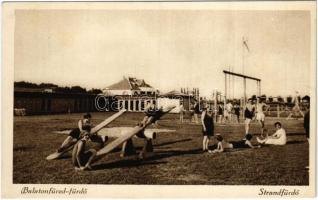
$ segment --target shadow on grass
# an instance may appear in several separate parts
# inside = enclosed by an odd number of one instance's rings
[[[165,142],[160,144],[156,144],[152,146],[157,147],[173,144],[183,142],[191,141],[193,139],[188,138],[188,139],[177,140],[169,142]]]
[[[97,170],[112,169],[117,168],[125,168],[134,167],[150,165],[166,164],[167,163],[166,161],[156,162],[146,162],[142,160],[121,160],[120,161],[109,163],[105,163],[99,164],[92,166],[92,169],[95,170]]]
[[[168,162],[166,161],[151,162],[149,161],[154,161],[175,156],[186,155],[199,154],[203,153],[201,148],[197,149],[181,151],[175,151],[159,152],[155,152],[153,156],[148,157],[143,160],[122,160],[110,163],[96,164],[98,165],[93,166],[93,170],[100,170],[107,169],[120,168],[135,167],[149,165],[165,164]]]
[[[28,151],[35,148],[35,146],[17,146],[13,148],[13,151],[23,152]]]
[[[307,141],[289,141],[288,140],[287,145],[290,144],[296,144],[307,143]]]

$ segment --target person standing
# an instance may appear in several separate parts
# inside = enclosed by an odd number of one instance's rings
[[[264,137],[263,132],[264,132],[265,120],[265,115],[263,111],[264,107],[266,107],[268,106],[264,103],[263,102],[261,98],[259,98],[256,105],[256,120],[260,123],[261,127],[261,136]]]
[[[199,123],[198,118],[199,113],[200,115],[199,105],[197,101],[195,101],[194,108],[194,115],[195,123],[198,124]]]
[[[236,117],[237,121],[238,124],[240,121],[240,106],[237,102],[234,106],[234,113]]]
[[[304,117],[304,128],[306,133],[306,137],[309,143],[310,133],[310,106],[310,97],[308,96],[304,96],[302,100],[303,100],[303,103],[306,109],[306,111]]]
[[[184,113],[185,111],[182,103],[179,108],[180,120],[181,123],[183,123],[184,119]]]
[[[208,106],[205,106],[201,115],[202,126],[203,140],[203,150],[204,152],[209,150],[209,142],[211,138],[214,134],[214,129],[213,116],[212,111],[210,111]]]
[[[250,98],[247,103],[246,106],[244,114],[245,118],[245,135],[249,133],[250,123],[253,118],[255,110],[255,105],[253,103],[252,98]]]
[[[223,107],[222,103],[218,105],[218,109],[219,123],[222,123],[223,121]]]
[[[229,122],[233,121],[232,120],[232,112],[233,106],[231,102],[229,100],[225,107],[224,112],[224,119]]]

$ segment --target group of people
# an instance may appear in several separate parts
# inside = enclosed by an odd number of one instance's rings
[[[263,102],[261,98],[255,99],[250,98],[247,103],[245,107],[244,113],[245,121],[245,136],[241,141],[229,143],[230,142],[226,142],[220,134],[216,134],[217,147],[214,151],[209,150],[209,142],[214,134],[214,126],[213,113],[209,106],[204,106],[201,117],[202,124],[203,140],[202,149],[204,152],[208,152],[213,153],[222,152],[226,149],[239,148],[260,148],[262,144],[273,145],[285,145],[287,142],[286,132],[279,121],[274,124],[276,130],[275,134],[269,135],[267,129],[265,129],[265,116],[264,111],[268,106]],[[256,138],[259,145],[253,146],[251,140],[253,136],[250,132],[250,123],[254,118],[258,121],[261,127],[260,133],[260,137]],[[304,126],[306,133],[306,137],[309,138],[309,121],[310,123],[309,114],[309,110],[310,100],[308,96],[303,100],[307,109],[306,114],[304,114]]]
[[[287,142],[286,132],[281,123],[277,121],[274,125],[277,131],[270,136],[265,128],[265,120],[264,109],[267,105],[263,103],[261,99],[258,99],[255,103],[255,99],[249,98],[244,110],[245,122],[245,135],[242,140],[234,142],[228,142],[219,134],[215,135],[217,142],[217,148],[213,150],[209,150],[209,143],[213,135],[214,137],[214,125],[213,112],[208,106],[204,106],[201,114],[201,118],[203,137],[203,141],[202,148],[204,152],[215,153],[219,153],[225,151],[226,149],[241,148],[260,148],[262,144],[275,145],[285,145]],[[91,133],[92,124],[91,121],[91,115],[87,112],[78,122],[78,127],[72,130],[57,150],[57,153],[63,153],[73,147],[73,163],[76,170],[82,170],[91,169],[91,164],[95,157],[98,150],[103,147],[108,139],[106,136],[101,136],[96,133]],[[164,113],[162,107],[158,109],[154,104],[148,104],[145,109],[145,116],[138,126],[146,127],[146,125],[157,122]],[[250,124],[254,116],[261,126],[261,136],[256,138],[258,144],[254,145],[250,142],[253,136],[250,132]],[[304,115],[304,127],[306,132],[306,136],[309,142],[309,136],[310,122],[309,111],[310,99],[308,97],[303,100],[307,109],[306,113]],[[199,113],[199,109],[196,114],[197,116]]]
[[[218,105],[217,111],[217,115],[218,117],[216,121],[219,123],[223,123],[232,122],[236,121],[238,123],[240,122],[240,118],[241,110],[239,103],[235,102],[234,101],[232,105],[232,102],[228,100],[224,107],[222,104]]]
[[[105,143],[107,142],[108,138],[107,136],[101,136],[96,133],[91,133],[92,125],[91,121],[92,115],[86,112],[78,122],[78,127],[70,131],[68,135],[56,152],[58,153],[62,153],[71,149],[73,149],[73,164],[76,170],[86,170],[91,169],[91,164],[96,156],[98,150],[104,147]],[[163,107],[157,109],[154,104],[150,103],[145,107],[144,112],[145,116],[141,122],[136,124],[141,127],[145,127],[149,124],[153,124],[156,125],[157,120],[159,120],[162,116],[164,114]]]

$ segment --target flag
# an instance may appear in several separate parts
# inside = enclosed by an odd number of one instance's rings
[[[248,45],[247,44],[247,40],[243,38],[243,44],[246,48],[248,51],[249,52],[250,51]]]

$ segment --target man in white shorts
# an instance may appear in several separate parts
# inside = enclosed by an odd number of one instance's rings
[[[225,120],[231,122],[232,120],[232,112],[233,106],[231,102],[229,100],[228,102],[225,106],[224,112],[224,116]]]
[[[265,115],[263,111],[264,107],[268,107],[264,102],[263,104],[263,100],[260,98],[259,97],[256,105],[256,119],[261,125],[261,136],[264,137],[263,132],[264,132],[265,120]]]

